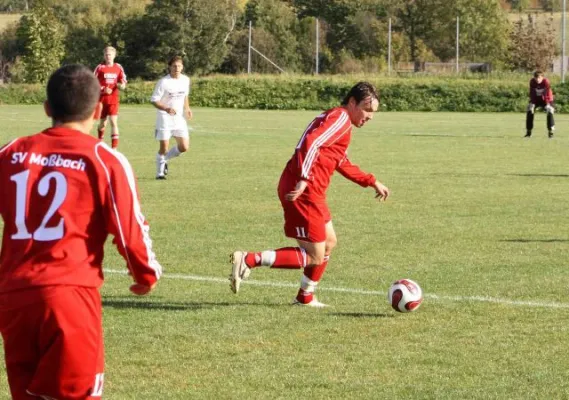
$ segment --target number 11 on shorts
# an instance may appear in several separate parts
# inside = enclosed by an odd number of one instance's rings
[[[305,227],[296,227],[297,237],[303,238],[307,238],[306,232],[305,231]]]

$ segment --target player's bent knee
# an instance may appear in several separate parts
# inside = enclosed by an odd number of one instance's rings
[[[335,238],[331,240],[327,240],[326,245],[326,249],[325,254],[328,255],[329,255],[332,250],[337,246],[337,239]]]

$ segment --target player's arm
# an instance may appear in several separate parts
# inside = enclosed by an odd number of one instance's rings
[[[118,83],[118,87],[120,90],[124,90],[126,88],[127,80],[124,70],[121,65],[119,65],[120,69],[120,72],[118,77],[117,78]]]
[[[547,105],[551,107],[552,107],[551,104],[553,101],[553,94],[549,80],[545,79],[544,80],[545,86],[545,90],[544,99]]]
[[[170,115],[175,115],[176,113],[174,109],[163,103],[161,101],[165,91],[163,86],[162,79],[156,85],[150,99],[151,104],[156,108],[169,114]]]
[[[97,145],[96,150],[97,155],[103,175],[99,188],[102,198],[108,232],[114,236],[113,242],[121,255],[125,260],[129,271],[135,282],[131,287],[131,291],[136,294],[141,295],[148,293],[153,289],[162,273],[162,267],[158,262],[152,249],[152,242],[149,235],[149,226],[141,211],[134,174],[126,158],[121,154],[115,152],[103,145]]]
[[[184,111],[188,120],[193,118],[193,114],[189,105],[189,98],[186,96],[184,100]]]
[[[108,94],[112,93],[112,89],[108,88],[106,85],[104,78],[101,77],[100,72],[101,65],[98,65],[94,71],[94,76],[98,79],[100,86],[100,94]]]
[[[388,188],[376,179],[376,178],[373,174],[362,171],[358,166],[354,164],[346,157],[339,163],[336,169],[341,175],[353,182],[363,187],[373,187],[376,192],[376,198],[383,200],[387,199],[390,193]]]

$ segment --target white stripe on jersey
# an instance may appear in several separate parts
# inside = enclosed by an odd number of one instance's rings
[[[10,142],[5,145],[4,147],[0,148],[0,153],[4,152],[6,150],[13,144],[18,140],[19,140],[19,138],[15,138],[17,139],[14,139]]]
[[[331,137],[347,122],[348,116],[346,112],[342,112],[342,114],[338,120],[331,126],[318,138],[314,141],[308,151],[305,159],[302,166],[302,172],[301,177],[308,178],[313,163],[318,153],[320,147]]]
[[[144,225],[145,218],[142,214],[140,205],[136,191],[134,176],[132,169],[125,156],[112,150],[109,146],[102,142],[96,144],[95,151],[97,158],[103,167],[107,178],[112,199],[114,211],[116,216],[119,230],[120,239],[126,255],[129,268],[132,272],[131,264],[120,220],[114,192],[111,183],[109,172],[107,167],[98,154],[99,149],[104,149],[118,160],[123,168],[127,178],[133,199],[134,213],[135,217],[143,235],[143,241],[145,245],[147,254],[147,264],[155,271],[155,275],[158,280],[162,273],[162,268],[156,259],[151,247],[152,242],[148,233],[150,228]]]
[[[302,135],[300,140],[296,147],[296,149],[300,149],[303,143],[307,133],[311,131],[313,126],[319,118],[321,118],[326,114],[321,114],[313,120],[305,130]]]
[[[123,78],[122,82],[127,83],[127,77],[123,67],[120,64],[116,63],[116,64],[120,69],[122,73],[123,77]]]

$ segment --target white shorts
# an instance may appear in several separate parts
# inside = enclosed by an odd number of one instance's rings
[[[183,117],[169,116],[158,116],[156,121],[155,138],[157,140],[169,140],[172,136],[177,137],[185,138],[189,138],[189,129],[186,121]]]

